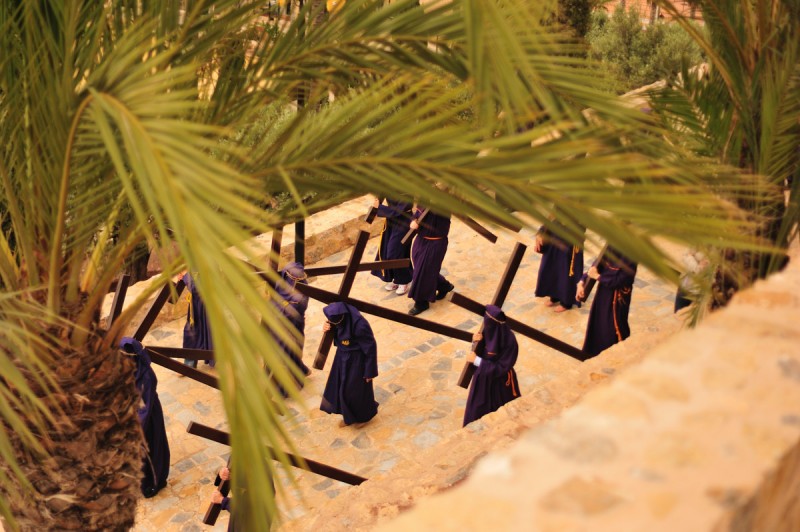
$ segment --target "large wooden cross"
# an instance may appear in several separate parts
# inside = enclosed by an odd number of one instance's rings
[[[506,323],[511,330],[519,333],[533,340],[552,348],[577,360],[583,361],[587,358],[583,351],[541,331],[524,323],[518,321],[506,315]],[[483,316],[486,311],[486,306],[476,301],[456,292],[452,292],[448,297],[452,303],[478,315]],[[474,365],[468,363],[459,380],[458,384],[466,389],[469,385],[469,380],[474,372]],[[468,377],[465,377],[465,372],[469,372],[469,365],[473,368]]]
[[[496,243],[498,237],[486,228],[470,217],[462,215],[453,215],[478,234],[492,243]],[[405,246],[416,233],[416,229],[409,229],[408,231],[401,241],[401,242]],[[416,221],[421,226],[425,218],[430,211],[430,208],[425,208]],[[519,232],[521,230],[521,226],[518,228],[512,228],[515,232]]]
[[[152,362],[216,389],[219,387],[217,378],[206,373],[178,362],[173,358],[183,358],[191,360],[209,360],[214,358],[214,352],[209,350],[188,349],[160,346],[144,346]],[[134,334],[134,338],[140,341],[144,338],[168,299],[173,288],[179,297],[185,288],[185,283],[181,280],[177,283],[171,282],[163,287],[154,300]],[[123,274],[117,284],[109,318],[109,325],[118,318],[122,310],[127,291],[130,276]]]
[[[509,292],[515,276],[519,268],[523,256],[527,248],[524,244],[517,242],[516,244],[490,304],[498,307],[502,307]],[[465,363],[458,381],[458,385],[467,388],[476,368],[471,362]],[[484,350],[485,342],[481,340],[477,342],[473,342],[472,349],[477,355],[482,355]],[[483,331],[483,324],[481,324],[480,331]]]
[[[288,459],[291,465],[297,468],[308,471],[335,480],[351,485],[358,485],[366,481],[367,478],[345,471],[339,469],[332,466],[297,455],[289,453],[283,453]],[[229,433],[192,421],[191,421],[186,429],[188,433],[228,446],[230,445],[230,437]],[[267,446],[266,448],[274,460],[278,460],[274,448]]]

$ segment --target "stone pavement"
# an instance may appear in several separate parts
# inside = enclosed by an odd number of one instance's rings
[[[339,426],[340,416],[330,416],[317,409],[330,365],[330,358],[324,371],[313,370],[302,393],[307,405],[292,404],[291,430],[301,453],[307,457],[367,477],[381,476],[410,461],[460,430],[467,393],[455,384],[469,348],[469,344],[391,322],[367,315],[378,340],[379,376],[375,381],[376,400],[381,404],[375,420],[360,428]],[[225,429],[222,405],[215,390],[156,366],[172,455],[172,469],[167,487],[154,498],[139,502],[136,531],[186,531],[210,529],[200,522],[213,490],[212,479],[228,457],[228,448],[185,433],[186,425],[192,420]],[[527,230],[515,234],[492,228],[500,237],[494,246],[459,222],[454,221],[443,274],[464,294],[480,301],[490,300],[516,240],[530,245],[503,310],[513,317],[580,348],[588,316],[587,307],[557,314],[533,297],[540,256],[532,251],[533,231]],[[346,497],[350,486],[306,472],[295,470],[296,488],[284,477],[281,482],[285,495],[279,505],[286,525],[307,521],[322,506],[338,497]],[[672,314],[674,289],[640,267],[635,285],[630,319],[633,336],[661,330],[664,323],[676,329],[676,319]],[[522,395],[581,366],[577,361],[518,335],[520,356],[516,366]],[[382,290],[383,282],[365,272],[358,275],[352,293],[354,297],[405,312],[411,305],[411,299]],[[472,331],[477,330],[481,319],[445,301],[435,303],[422,317]],[[322,332],[322,304],[311,301],[306,317],[305,361],[310,364]],[[183,319],[177,319],[151,331],[145,342],[180,347]],[[340,276],[328,276],[312,281],[316,286],[336,291]],[[346,264],[349,248],[323,260],[317,264]],[[364,260],[372,260],[379,242],[373,238],[367,247]],[[224,512],[213,530],[226,530],[227,516]],[[590,247],[586,264],[597,252]]]

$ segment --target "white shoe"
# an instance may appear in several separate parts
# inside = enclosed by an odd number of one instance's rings
[[[407,293],[409,289],[409,284],[404,284],[402,285],[398,285],[396,290],[396,294],[399,295],[403,295]]]
[[[393,291],[397,289],[398,289],[398,285],[394,283],[389,283],[385,285],[384,288],[387,291]]]

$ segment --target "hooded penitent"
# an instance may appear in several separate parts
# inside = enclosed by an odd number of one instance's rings
[[[518,356],[518,344],[514,334],[507,325],[505,315],[498,306],[488,305],[484,316],[483,331],[484,354],[481,358],[472,380],[465,410],[464,425],[476,420],[489,413],[495,411],[503,405],[520,396],[519,387],[516,374],[513,368]]]
[[[124,337],[120,344],[120,349],[126,353],[134,355],[136,366],[135,384],[143,403],[137,412],[147,448],[144,456],[142,468],[143,476],[141,483],[141,491],[145,497],[152,497],[161,489],[166,486],[170,463],[170,452],[166,432],[162,407],[157,394],[157,378],[151,367],[150,358],[142,344],[134,338]]]
[[[378,404],[375,400],[372,382],[367,380],[378,376],[377,361],[377,344],[370,325],[357,309],[345,303],[337,302],[324,307],[323,313],[331,324],[334,342],[337,348],[323,396],[321,410],[333,414],[343,414],[345,424],[368,422],[377,412]]]

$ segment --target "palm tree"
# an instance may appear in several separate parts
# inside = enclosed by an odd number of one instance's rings
[[[704,50],[708,58],[707,68],[699,71],[686,68],[680,77],[652,95],[656,108],[669,126],[684,134],[687,147],[700,154],[765,177],[764,186],[736,199],[738,204],[764,221],[757,233],[778,249],[753,255],[727,253],[727,258],[737,264],[743,276],[732,276],[727,280],[737,285],[750,283],[757,277],[763,277],[781,268],[786,260],[785,251],[797,230],[800,213],[800,64],[800,4],[795,0],[697,0],[691,4],[702,11],[706,32],[700,31],[673,1],[662,1],[663,10],[675,18]],[[725,303],[736,286],[719,288],[719,303]],[[789,201],[781,192],[787,188]]]
[[[742,211],[715,191],[739,186],[739,173],[683,151],[650,117],[590,88],[601,71],[586,64],[569,38],[541,26],[549,6],[527,1],[438,3],[351,1],[318,26],[295,22],[250,41],[260,5],[243,1],[129,0],[87,1],[6,0],[0,4],[0,188],[4,232],[0,240],[0,456],[0,509],[7,525],[27,529],[125,529],[132,526],[141,456],[132,366],[114,347],[134,315],[181,267],[191,268],[207,306],[217,349],[217,367],[236,460],[249,466],[234,470],[234,486],[248,486],[235,509],[251,530],[265,530],[276,506],[268,488],[273,464],[263,443],[292,451],[293,445],[278,416],[286,408],[261,368],[267,364],[287,389],[292,378],[283,368],[273,337],[259,323],[288,336],[282,320],[253,286],[251,270],[226,250],[234,246],[256,263],[243,244],[247,238],[366,192],[395,197],[412,194],[433,207],[495,220],[511,220],[510,208],[544,220],[554,207],[665,276],[671,271],[651,238],[658,235],[695,245],[726,241],[732,248],[751,245],[737,235],[753,227]],[[100,329],[100,305],[125,259],[143,241],[162,258],[166,241],[176,241],[181,258],[166,264],[164,274],[106,330]],[[312,87],[308,106],[296,113],[288,111],[297,86]],[[279,193],[292,199],[278,212],[262,207]],[[124,209],[133,213],[132,222],[119,224]],[[300,19],[314,15],[306,4]]]

